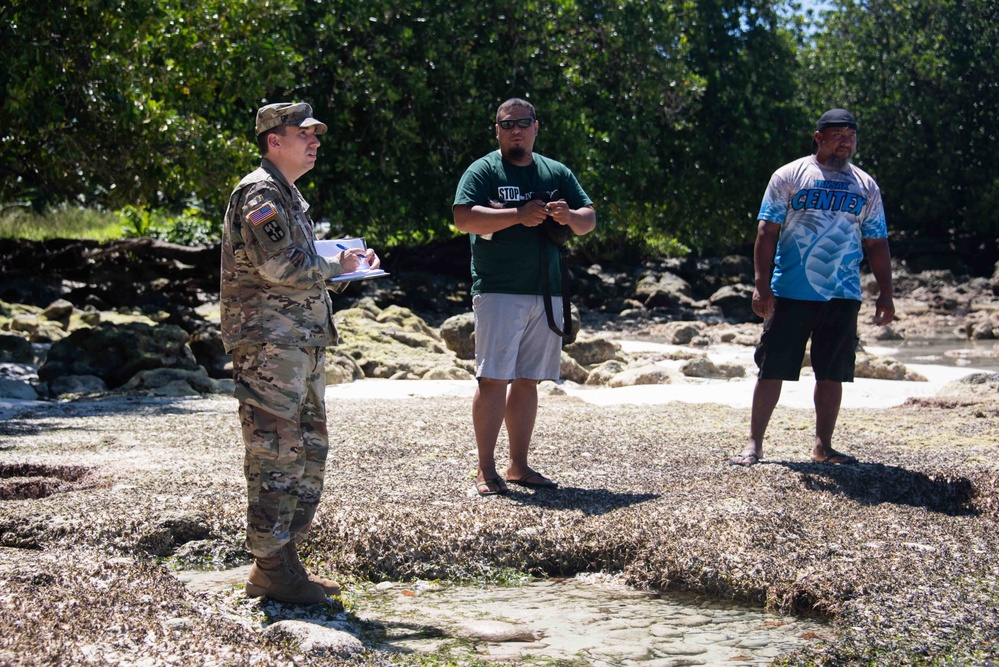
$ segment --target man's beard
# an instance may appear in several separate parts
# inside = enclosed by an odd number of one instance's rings
[[[833,155],[827,158],[826,167],[839,171],[841,171],[850,163],[851,157],[841,157]]]
[[[521,146],[515,146],[508,149],[506,156],[512,161],[518,161],[523,160],[527,156],[527,152],[525,148]]]

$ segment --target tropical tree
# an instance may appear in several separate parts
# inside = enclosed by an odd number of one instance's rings
[[[300,183],[317,219],[327,218],[334,230],[377,237],[381,245],[416,244],[454,235],[450,206],[458,179],[470,162],[496,147],[492,121],[497,105],[511,96],[534,101],[542,127],[536,150],[561,160],[574,169],[600,210],[600,226],[584,243],[595,253],[620,254],[627,249],[646,254],[727,250],[750,238],[761,189],[772,169],[786,159],[804,126],[795,103],[796,41],[778,11],[785,0],[703,0],[653,4],[639,0],[485,0],[478,2],[358,0],[68,0],[57,5],[14,0],[0,8],[0,31],[8,47],[0,56],[0,81],[5,93],[0,123],[0,203],[26,197],[38,206],[68,200],[109,207],[184,207],[192,198],[217,220],[233,183],[257,161],[251,131],[255,108],[273,101],[304,100],[329,127],[316,169]]]
[[[400,4],[379,0],[361,3],[342,1],[304,4],[294,10],[293,33],[287,36],[296,52],[313,54],[302,61],[298,88],[280,93],[308,99],[331,127],[325,154],[311,177],[318,211],[337,228],[365,231],[385,239],[427,240],[450,234],[450,205],[457,180],[470,162],[496,146],[491,122],[497,104],[511,96],[535,101],[542,124],[537,149],[570,164],[598,204],[603,222],[590,242],[610,249],[632,244],[666,252],[723,247],[744,239],[768,173],[783,156],[789,130],[798,122],[790,103],[794,84],[794,43],[782,33],[773,0],[733,0],[691,3],[603,2],[516,2],[450,3],[437,0]],[[743,185],[755,180],[751,195]]]
[[[845,106],[855,112],[860,122],[858,164],[870,171],[880,184],[892,228],[938,238],[957,232],[995,238],[999,230],[999,135],[999,5],[992,0],[836,0],[836,11],[828,16],[823,30],[816,34],[814,49],[807,52],[809,105],[815,113],[831,106]]]
[[[320,195],[336,202],[323,210],[344,224],[372,224],[381,235],[427,238],[449,233],[450,206],[458,178],[471,161],[496,147],[492,121],[497,105],[511,96],[535,101],[542,126],[537,149],[571,165],[599,203],[613,212],[644,208],[646,200],[659,198],[658,182],[663,150],[687,101],[697,90],[685,77],[678,21],[668,6],[652,3],[507,2],[455,3],[437,1],[408,3],[403,9],[390,2],[332,2],[310,7],[322,15],[305,15],[299,24],[314,31],[314,44],[299,44],[317,55],[303,74],[319,112],[330,117],[335,157],[317,167]]]
[[[0,7],[0,88],[4,91],[0,119],[0,202],[27,200],[37,208],[66,201],[111,208],[125,205],[178,207],[191,198],[212,202],[221,183],[231,184],[232,165],[250,155],[252,132],[233,133],[233,127],[250,127],[244,110],[255,107],[267,89],[289,85],[295,56],[270,31],[284,13],[273,3],[257,0],[183,2],[179,0],[69,0],[55,4],[14,0]]]
[[[763,191],[774,169],[807,149],[807,121],[796,101],[798,32],[782,12],[783,4],[762,0],[698,0],[686,28],[686,38],[690,44],[690,69],[705,80],[705,90],[678,140],[674,153],[670,193],[674,206],[674,223],[693,248],[718,252],[743,246],[755,236],[756,220]]]

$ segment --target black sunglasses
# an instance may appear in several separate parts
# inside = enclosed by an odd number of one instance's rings
[[[503,130],[511,130],[515,125],[520,128],[529,128],[536,120],[532,117],[523,117],[525,118],[501,120],[496,122]]]

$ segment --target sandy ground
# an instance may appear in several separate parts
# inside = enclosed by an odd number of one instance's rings
[[[713,403],[738,408],[750,408],[755,378],[752,357],[753,350],[744,346],[713,346],[705,351],[709,359],[715,363],[738,364],[747,367],[747,377],[728,380],[714,380],[687,378],[682,384],[640,385],[616,388],[580,385],[571,381],[557,385],[567,394],[594,405],[608,406],[630,404],[638,405],[663,404],[675,401],[698,404]],[[925,377],[928,382],[908,382],[860,378],[845,386],[842,407],[846,409],[861,408],[884,408],[902,405],[907,399],[933,397],[948,383],[978,371],[974,368],[931,364],[906,364],[907,368]],[[358,398],[473,397],[475,390],[475,381],[403,381],[368,379],[347,384],[328,387],[327,394],[329,398]],[[806,371],[798,382],[785,382],[779,405],[792,408],[808,408],[812,406],[812,396],[815,384],[814,377]],[[684,348],[672,345],[635,341],[621,341],[623,351],[630,353],[643,352],[661,352],[667,354]],[[678,368],[682,362],[663,362],[664,366]],[[880,352],[879,348],[868,348],[873,355]]]
[[[559,388],[567,394],[594,405],[661,404],[677,401],[688,403],[714,403],[735,408],[750,408],[755,380],[751,348],[737,345],[718,345],[704,350],[710,360],[716,363],[744,365],[747,370],[747,377],[728,380],[688,378],[680,384],[642,385],[613,388],[581,385],[566,381],[558,384]],[[978,371],[975,367],[931,364],[906,364],[907,368],[925,377],[928,382],[907,382],[859,378],[844,388],[842,408],[885,408],[900,405],[910,398],[934,397],[944,385]],[[475,390],[475,381],[365,379],[346,384],[332,385],[327,388],[327,397],[331,399],[350,398],[391,399],[424,397],[473,397]],[[799,382],[785,382],[779,405],[784,407],[811,408],[815,380],[806,369]],[[652,342],[619,340],[625,353],[660,352],[666,354],[689,348]],[[5,419],[43,402],[0,399],[0,419]],[[871,354],[891,353],[891,348],[868,347]],[[678,368],[682,362],[660,362],[662,366]]]

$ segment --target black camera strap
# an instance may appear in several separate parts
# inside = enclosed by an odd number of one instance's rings
[[[567,342],[572,342],[572,321],[569,288],[568,263],[568,250],[566,246],[556,246],[561,277],[563,316],[563,325],[561,329],[556,325],[554,320],[551,289],[549,273],[550,265],[548,247],[551,242],[545,233],[539,233],[541,260],[541,276],[544,304],[548,325],[551,331]]]

